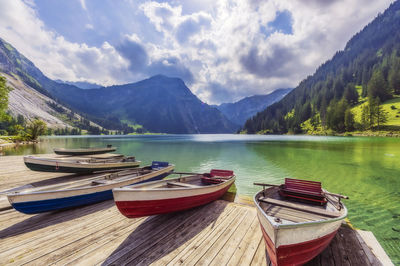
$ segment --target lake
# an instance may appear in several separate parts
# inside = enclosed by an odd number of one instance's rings
[[[145,164],[151,163],[152,160],[168,161],[176,165],[176,171],[205,172],[212,168],[231,169],[235,171],[237,178],[236,184],[237,192],[240,196],[249,198],[261,188],[253,186],[253,182],[261,182],[281,184],[286,176],[319,181],[331,192],[348,195],[351,199],[344,201],[349,211],[349,218],[353,226],[363,230],[372,231],[395,264],[400,264],[400,138],[358,137],[283,136],[233,135],[135,135],[133,136],[87,136],[65,137],[45,137],[39,144],[4,150],[4,155],[51,153],[54,147],[76,148],[83,147],[99,147],[111,144],[118,148],[117,153],[134,156]]]

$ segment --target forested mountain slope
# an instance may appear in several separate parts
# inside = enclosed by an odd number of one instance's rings
[[[400,2],[396,1],[382,14],[380,14],[360,32],[355,35],[346,45],[344,50],[336,53],[332,59],[321,65],[313,75],[306,78],[291,92],[280,101],[272,105],[246,122],[244,130],[249,133],[259,132],[264,133],[299,133],[307,131],[311,128],[316,130],[320,129],[338,132],[373,129],[385,124],[387,120],[387,115],[382,109],[381,103],[391,99],[396,99],[400,93]],[[364,99],[361,114],[356,114],[356,107],[360,105],[359,99]],[[393,123],[400,125],[400,117],[398,121]]]

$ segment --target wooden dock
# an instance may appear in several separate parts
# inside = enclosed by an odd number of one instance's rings
[[[0,265],[20,265],[24,264],[41,265],[55,264],[86,265],[100,264],[105,265],[119,265],[123,264],[140,265],[267,265],[264,243],[254,207],[220,200],[204,206],[180,213],[132,219],[128,219],[120,214],[112,201],[108,201],[89,206],[62,211],[32,215],[25,215],[7,207],[6,203],[3,199],[0,214]],[[378,259],[368,246],[375,245],[356,231],[344,225],[326,250],[307,265],[387,265]],[[59,174],[32,172],[25,168],[21,156],[0,157],[0,191],[32,182],[46,182],[54,178],[62,179]]]

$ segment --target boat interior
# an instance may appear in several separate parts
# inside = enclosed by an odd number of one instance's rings
[[[42,157],[38,156],[29,156],[29,157],[40,160],[56,161],[60,161],[70,163],[81,163],[85,164],[90,163],[110,163],[117,162],[115,163],[122,162],[135,162],[136,160],[134,156],[127,157],[123,155],[119,154],[102,154],[98,155],[76,156],[68,156],[64,155],[60,156]]]
[[[216,176],[212,176],[205,174],[199,174],[197,175],[188,175],[184,176],[182,175],[178,178],[164,179],[166,180],[159,181],[152,183],[147,183],[135,185],[128,186],[126,187],[133,188],[144,188],[149,189],[149,188],[153,189],[158,188],[199,188],[222,183],[232,178],[234,175],[221,177]]]
[[[144,167],[142,168],[135,168],[116,172],[100,174],[94,174],[82,176],[77,180],[69,181],[42,186],[34,187],[36,186],[29,186],[25,185],[19,189],[18,188],[8,191],[11,192],[25,193],[36,192],[40,192],[60,190],[81,188],[98,186],[121,182],[125,180],[130,179],[144,175],[152,172],[151,167]]]
[[[255,197],[257,202],[265,214],[273,218],[276,223],[281,224],[288,224],[309,222],[333,219],[333,218],[337,218],[345,214],[346,210],[340,202],[339,198],[331,195],[325,195],[326,203],[322,204],[294,197],[290,197],[282,196],[281,189],[280,187],[275,186],[266,189],[258,193]]]

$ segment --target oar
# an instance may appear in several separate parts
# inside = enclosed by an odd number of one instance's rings
[[[333,193],[327,192],[323,192],[322,194],[334,196],[338,198],[347,199],[349,199],[349,197],[344,195]]]
[[[266,187],[266,186],[275,187],[280,187],[280,185],[271,184],[261,183],[252,183],[255,185]]]
[[[185,172],[177,172],[173,171],[175,172],[171,172],[171,174],[187,175],[204,175],[204,173],[199,173]]]

